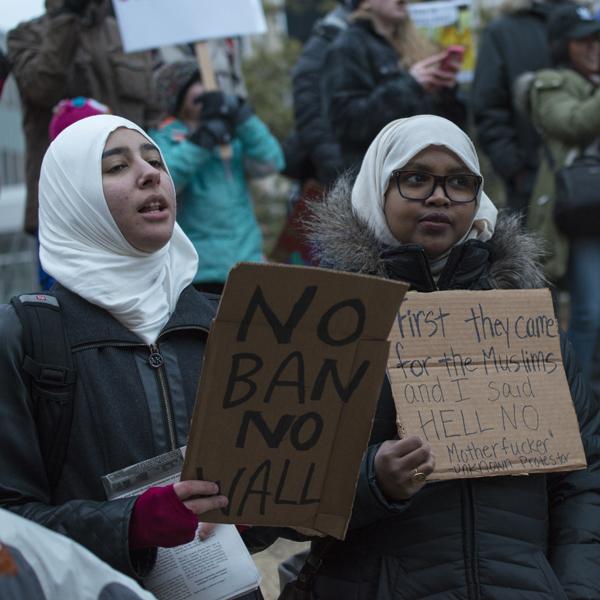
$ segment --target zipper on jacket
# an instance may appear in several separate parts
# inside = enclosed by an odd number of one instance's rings
[[[467,598],[470,600],[480,600],[480,595],[477,556],[477,549],[475,536],[474,517],[475,512],[474,507],[473,488],[472,483],[468,480],[463,480],[461,484],[462,507],[463,529],[463,552],[465,564],[465,571],[467,587]]]
[[[163,403],[164,405],[171,450],[177,449],[173,412],[166,379],[164,372],[164,358],[160,352],[157,343],[149,345],[150,353],[148,361],[151,367],[155,369]]]
[[[420,258],[421,262],[421,266],[426,275],[429,285],[432,291],[439,291],[438,285],[436,283],[433,277],[424,249],[421,249]]]
[[[83,344],[72,348],[73,352],[83,351],[88,349],[106,347],[127,348],[149,348],[151,352],[147,362],[156,370],[158,382],[165,411],[166,418],[171,450],[177,449],[177,446],[172,405],[164,370],[164,360],[156,343],[149,346],[143,343],[127,342],[103,342]],[[161,337],[168,333],[183,330],[199,330],[206,334],[209,334],[209,329],[202,326],[188,326],[174,327],[162,332]]]

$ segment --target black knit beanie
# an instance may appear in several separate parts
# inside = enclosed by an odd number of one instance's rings
[[[158,69],[154,76],[155,87],[159,103],[163,111],[168,115],[177,116],[186,92],[193,83],[200,80],[200,75],[197,62],[193,59],[185,59],[163,65]]]

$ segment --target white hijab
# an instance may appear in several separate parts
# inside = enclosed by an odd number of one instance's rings
[[[444,118],[431,115],[421,115],[393,121],[383,128],[368,148],[352,190],[352,208],[357,217],[362,220],[382,243],[396,247],[404,242],[395,238],[389,229],[384,212],[385,195],[393,171],[404,167],[414,156],[431,145],[442,146],[453,152],[468,168],[470,172],[481,175],[478,158],[474,147],[469,137],[456,125]],[[486,241],[492,237],[498,211],[489,198],[483,191],[483,184],[476,200],[476,209],[470,229],[456,245],[473,238]],[[433,262],[437,262],[444,257],[438,257]]]
[[[196,273],[198,258],[194,248],[177,223],[170,241],[160,250],[149,253],[135,249],[122,235],[107,206],[102,185],[101,156],[110,133],[121,126],[135,130],[154,143],[142,129],[126,119],[110,115],[100,115],[83,119],[66,128],[49,146],[42,163],[39,187],[39,224],[40,262],[45,271],[68,289],[94,304],[104,309],[148,344],[153,344],[173,312],[181,292],[193,279]]]

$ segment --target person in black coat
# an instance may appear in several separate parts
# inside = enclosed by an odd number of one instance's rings
[[[368,146],[383,126],[397,118],[427,113],[439,114],[445,116],[461,126],[466,122],[466,107],[457,95],[456,76],[459,65],[452,65],[450,70],[443,70],[439,65],[445,53],[439,51],[417,31],[409,16],[406,4],[395,0],[363,0],[354,4],[357,9],[352,13],[350,26],[336,38],[328,52],[321,81],[326,109],[335,136],[341,147],[344,168],[358,166]]]
[[[214,482],[190,481],[154,487],[137,496],[106,500],[102,476],[185,445],[195,399],[201,361],[217,299],[199,293],[190,285],[197,269],[197,252],[175,222],[176,205],[174,185],[158,147],[137,125],[121,117],[96,114],[70,125],[50,144],[42,165],[40,183],[40,257],[43,268],[58,282],[50,294],[26,295],[22,302],[39,302],[61,310],[66,338],[73,362],[72,425],[59,427],[68,408],[67,393],[60,387],[44,407],[37,385],[38,377],[60,382],[54,363],[41,365],[25,355],[25,330],[12,303],[0,306],[0,506],[70,538],[128,576],[144,577],[155,564],[158,547],[174,547],[194,540],[200,514],[228,503]],[[49,469],[49,460],[59,445],[65,451],[58,469]],[[63,352],[60,340],[48,334],[42,344]]]
[[[562,356],[588,463],[586,470],[422,482],[433,471],[435,459],[427,443],[414,435],[398,439],[396,412],[388,379],[384,380],[373,424],[370,442],[362,462],[351,520],[345,541],[331,540],[328,547],[318,540],[312,544],[323,560],[314,577],[311,593],[320,600],[351,598],[355,600],[552,600],[600,598],[600,415],[565,338],[561,338]],[[475,148],[464,132],[445,119],[428,114],[394,121],[381,131],[368,150],[355,181],[350,174],[339,179],[322,203],[314,205],[310,238],[323,267],[407,281],[415,291],[458,290],[530,289],[544,286],[536,239],[521,230],[518,216],[499,214],[485,193]]]
[[[475,71],[471,91],[471,103],[478,140],[484,152],[488,156],[495,171],[504,183],[508,208],[526,216],[528,203],[534,187],[539,161],[538,156],[539,138],[531,121],[515,104],[515,83],[520,74],[550,67],[552,63],[547,35],[547,19],[560,2],[540,2],[533,0],[507,0],[503,5],[503,13],[484,28],[480,38]]]
[[[315,25],[292,71],[294,118],[294,130],[283,144],[286,164],[283,174],[299,182],[298,190],[292,199],[287,221],[271,252],[270,258],[277,262],[300,261],[307,264],[311,263],[310,251],[306,245],[304,228],[302,222],[309,204],[320,199],[324,187],[330,185],[344,168],[340,147],[332,132],[331,125],[325,111],[320,81],[327,51],[336,36],[347,27],[347,21],[350,9],[351,0],[340,0],[337,6]]]
[[[320,83],[323,67],[328,49],[339,33],[346,29],[349,12],[348,2],[340,2],[338,6],[315,24],[310,37],[305,44],[292,72],[295,131],[298,145],[308,156],[311,168],[311,175],[322,185],[331,184],[341,172],[342,168],[340,148],[331,130],[330,124],[325,113]]]

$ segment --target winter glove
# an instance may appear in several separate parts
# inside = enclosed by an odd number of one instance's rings
[[[198,519],[194,513],[185,506],[175,493],[172,485],[161,487],[151,487],[138,497],[134,505],[129,527],[129,547],[132,551],[156,547],[174,547],[191,542],[194,538],[198,525]]]
[[[232,131],[231,124],[223,119],[217,118],[204,119],[203,115],[201,122],[197,129],[188,136],[188,140],[199,146],[211,151],[216,145],[226,145],[230,143],[232,139]]]
[[[206,119],[217,118],[223,119],[230,123],[233,128],[247,120],[253,113],[251,107],[240,97],[234,95],[226,94],[220,91],[213,91],[202,94],[195,101],[202,104],[202,118]]]

